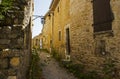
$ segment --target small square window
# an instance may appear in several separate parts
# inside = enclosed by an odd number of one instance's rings
[[[59,31],[59,41],[61,41],[61,31]]]
[[[59,6],[57,9],[58,13],[59,11]]]

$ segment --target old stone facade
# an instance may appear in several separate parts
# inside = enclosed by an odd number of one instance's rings
[[[43,43],[44,45],[42,46],[50,51],[53,49],[53,50],[58,51],[59,55],[60,54],[64,59],[66,54],[65,50],[66,52],[66,48],[65,41],[66,41],[65,36],[66,32],[65,32],[68,27],[69,29],[70,22],[69,24],[70,20],[70,12],[69,14],[70,1],[68,0],[62,1],[64,0],[53,0],[52,5],[51,3],[50,9],[47,14],[46,14],[44,18],[45,18],[45,24],[44,24],[42,32],[44,37],[46,37],[42,39],[47,39],[43,41]],[[49,32],[48,30],[49,28]]]
[[[39,35],[34,37],[32,40],[32,48],[38,49],[42,49],[43,47],[43,37],[41,32]]]
[[[78,0],[74,1],[75,0],[70,0],[71,7],[70,10],[71,19],[70,28],[70,44],[71,50],[70,54],[71,56],[71,60],[75,61],[77,63],[83,62],[85,64],[89,67],[91,67],[92,64],[94,67],[93,62],[94,61],[96,60],[92,59],[93,57],[94,59],[94,41],[93,26],[92,27],[93,21],[93,15],[92,4],[90,0],[89,1],[87,0],[81,0],[83,1]],[[91,63],[91,65],[88,65],[88,63]]]
[[[66,53],[67,55],[66,50],[66,29],[69,28],[70,16],[69,10],[70,6],[69,2],[70,4],[70,1],[69,0],[63,1],[64,0],[60,0],[58,4],[55,6],[54,4],[53,7],[55,7],[55,9],[53,9],[54,13],[54,22],[53,33],[54,31],[53,36],[53,48],[60,53],[61,56],[65,58]],[[52,8],[52,6],[50,7]]]
[[[4,20],[0,20],[0,79],[27,79],[26,76],[27,74],[28,76],[28,71],[30,64],[31,46],[31,29],[32,23],[33,5],[33,0],[14,0],[13,5],[12,3],[13,8],[12,8],[9,10],[8,10]]]
[[[50,51],[52,44],[52,14],[49,12],[48,11],[44,17],[45,18],[42,31],[43,36],[42,34],[43,38],[43,48],[48,50],[49,51]],[[48,31],[48,29],[49,29],[49,30]]]
[[[116,0],[117,1],[111,0],[110,1],[110,5],[114,16],[114,20],[112,22],[112,29],[107,31],[95,32],[94,31],[94,24],[93,26],[94,21],[93,18],[95,14],[93,14],[93,2],[92,2],[89,0],[85,0],[81,1],[79,0],[73,1],[75,0],[70,0],[70,6],[71,4],[70,13],[71,17],[70,32],[71,38],[70,42],[71,48],[71,60],[72,60],[76,63],[80,63],[84,64],[87,69],[90,70],[96,70],[101,73],[105,73],[104,68],[106,67],[106,63],[108,65],[113,65],[113,67],[108,69],[109,70],[111,70],[110,75],[116,77],[114,78],[119,79],[120,77],[119,71],[120,73],[119,66],[120,62],[119,64],[120,59],[119,55],[120,51],[119,44],[120,41],[118,40],[120,39],[119,32],[119,23],[120,19],[119,16],[120,12],[118,8],[120,8],[120,4],[119,6],[120,1]],[[103,70],[101,71],[98,70]]]
[[[44,37],[45,36],[49,36],[48,32],[52,26],[52,32],[50,31],[52,35],[49,39],[48,37],[49,41],[48,41],[49,43],[51,38],[52,40],[52,49],[54,49],[64,58],[66,58],[67,55],[68,56],[72,62],[79,64],[83,64],[87,72],[88,71],[95,71],[102,75],[103,76],[109,75],[111,78],[118,79],[120,78],[120,67],[119,69],[120,63],[120,44],[119,46],[120,40],[120,30],[119,26],[120,20],[119,13],[120,15],[120,9],[119,11],[120,5],[119,6],[120,1],[118,0],[71,0],[53,0],[50,7],[49,14],[50,18],[53,18],[48,20],[53,23],[46,23],[49,21],[46,21],[46,22],[43,29],[46,28],[46,31],[43,32]],[[104,8],[100,8],[102,7],[98,4],[100,4],[105,7]],[[108,15],[111,14],[108,12],[111,12],[112,15]],[[95,23],[99,21],[102,21],[98,23]],[[103,16],[99,16],[102,14],[103,14]],[[45,16],[45,20],[47,20],[46,18]],[[109,70],[105,70],[105,68],[107,69]],[[114,17],[111,19],[109,18]],[[108,7],[108,11],[107,9]],[[97,12],[98,10],[98,14]]]

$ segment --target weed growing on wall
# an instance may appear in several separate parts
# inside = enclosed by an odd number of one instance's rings
[[[53,48],[51,53],[53,57],[54,58],[58,61],[60,62],[62,58],[60,54],[54,49]]]
[[[71,62],[64,62],[63,61],[62,66],[67,69],[70,73],[74,73],[72,74],[77,77],[79,79],[104,79],[102,78],[98,75],[96,71],[85,71],[85,66],[81,64],[74,64]]]
[[[118,74],[119,74],[118,70],[115,66],[115,64],[117,61],[113,59],[109,58],[105,63],[103,66],[103,73],[104,73],[107,78],[108,76],[108,79],[118,78]]]
[[[2,0],[1,4],[0,5],[0,20],[5,18],[5,16],[8,10],[12,8],[13,6],[12,7],[13,1],[14,0]]]
[[[42,79],[42,70],[40,66],[40,60],[39,56],[37,52],[37,50],[33,50],[32,53],[32,57],[31,64],[30,68],[29,79]]]

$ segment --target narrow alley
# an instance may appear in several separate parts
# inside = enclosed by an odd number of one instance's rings
[[[0,0],[0,79],[120,79],[120,0]]]
[[[64,70],[66,69],[60,67],[58,62],[49,55],[51,54],[44,52],[39,52],[41,66],[42,66],[43,73],[43,77],[46,79],[78,79],[74,77],[72,73],[67,72],[67,70]]]

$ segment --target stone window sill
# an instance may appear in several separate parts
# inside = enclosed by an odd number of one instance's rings
[[[114,37],[113,36],[113,30],[109,30],[107,31],[95,32],[94,35],[94,37],[103,35],[107,37],[110,36]]]

